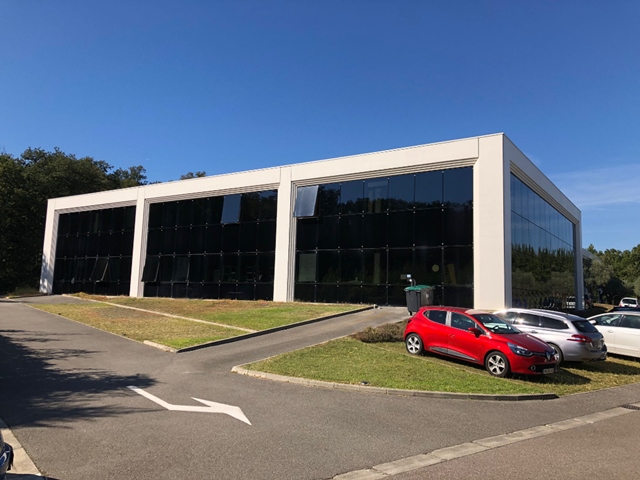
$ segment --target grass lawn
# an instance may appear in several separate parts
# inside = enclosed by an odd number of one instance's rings
[[[153,311],[208,321],[226,325],[259,331],[312,319],[362,308],[364,305],[336,304],[284,303],[267,301],[211,300],[156,298],[108,297],[80,294],[78,298],[85,298]]]
[[[72,304],[33,304],[34,307],[55,314],[113,333],[142,342],[147,340],[178,349],[246,334],[248,329],[257,331],[361,308],[363,305],[332,305],[262,302],[227,300],[198,300],[151,298],[105,297],[80,295],[80,297],[104,301],[109,303],[96,302]],[[151,313],[157,312],[192,318],[203,321],[193,321]],[[124,305],[152,311],[144,312],[120,307],[116,305]]]
[[[428,354],[424,356],[415,357],[407,354],[403,342],[364,343],[351,337],[347,337],[320,345],[296,351],[244,366],[248,369],[289,376],[349,384],[359,384],[363,382],[376,387],[460,393],[503,394],[554,393],[560,396],[640,382],[640,362],[610,356],[606,362],[568,364],[555,374],[543,377],[519,377],[503,379],[493,377],[482,367]]]
[[[239,330],[203,323],[157,315],[99,303],[89,303],[87,304],[63,304],[59,305],[33,304],[33,307],[52,313],[113,333],[142,342],[147,340],[178,349],[203,343],[241,335],[247,332]]]

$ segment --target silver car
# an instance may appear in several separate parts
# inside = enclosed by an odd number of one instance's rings
[[[607,348],[605,344],[603,335],[586,319],[575,315],[549,310],[513,308],[497,312],[496,315],[515,325],[521,331],[534,335],[547,343],[555,350],[559,364],[563,361],[596,361],[605,360],[607,355]]]

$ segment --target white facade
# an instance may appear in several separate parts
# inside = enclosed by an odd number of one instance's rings
[[[473,167],[473,208],[474,308],[499,309],[512,305],[511,273],[511,229],[510,174],[514,175],[575,225],[574,239],[576,298],[583,298],[581,248],[581,212],[503,133],[484,136],[332,159],[230,174],[186,180],[49,200],[44,241],[41,283],[41,292],[52,293],[59,214],[124,206],[136,206],[130,296],[143,296],[142,273],[146,256],[147,232],[149,205],[158,202],[278,189],[273,300],[278,301],[294,301],[296,219],[293,214],[297,188],[302,186],[462,167]]]

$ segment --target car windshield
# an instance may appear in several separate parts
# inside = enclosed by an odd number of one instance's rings
[[[473,317],[477,320],[490,331],[495,333],[506,334],[516,334],[521,333],[519,330],[509,323],[506,322],[497,316],[492,314],[474,314]]]
[[[574,326],[575,326],[577,330],[583,333],[594,333],[598,331],[588,320],[582,320],[578,321],[574,321],[572,322]]]

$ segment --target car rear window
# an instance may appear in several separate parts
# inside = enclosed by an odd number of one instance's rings
[[[595,326],[591,324],[588,320],[584,319],[586,320],[574,321],[572,322],[574,326],[575,326],[577,330],[583,333],[594,333],[598,331]]]

